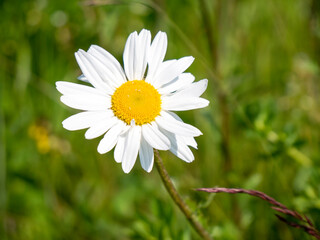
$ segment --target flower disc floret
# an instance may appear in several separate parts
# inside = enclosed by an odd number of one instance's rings
[[[150,123],[160,114],[161,108],[161,99],[160,95],[156,89],[152,85],[148,83],[143,80],[132,80],[134,81],[129,81],[123,84],[115,90],[111,100],[112,104],[111,108],[115,116],[123,121],[129,125],[134,118],[134,120],[136,125],[141,125],[145,124]]]

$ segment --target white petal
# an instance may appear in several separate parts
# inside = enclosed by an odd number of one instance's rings
[[[177,59],[172,59],[164,61],[160,64],[158,71],[157,69],[156,74],[158,74],[165,70],[165,69],[174,63],[177,62]]]
[[[163,32],[159,31],[157,35],[155,37],[151,45],[150,50],[148,56],[148,75],[147,73],[146,81],[152,84],[153,83],[153,79],[156,73],[159,69],[161,63],[162,63],[166,53],[167,47],[167,36],[165,32]]]
[[[137,157],[140,146],[141,138],[141,126],[135,126],[130,129],[129,130],[126,139],[125,144],[125,148],[124,153],[122,159],[122,168],[125,173],[129,173],[133,167]]]
[[[177,120],[169,114],[164,111],[162,111],[159,116],[156,117],[156,123],[162,128],[170,132],[181,135],[186,136],[190,136],[192,137],[202,135],[201,131],[193,126],[189,124],[187,124],[181,121]]]
[[[109,91],[109,87],[110,88],[101,78],[96,69],[96,65],[95,67],[88,58],[88,54],[84,51],[80,49],[79,51],[75,53],[75,56],[78,63],[84,75],[88,80],[94,87],[102,90]]]
[[[197,143],[193,137],[182,136],[180,135],[177,137],[179,141],[184,142],[185,144],[194,148],[197,149]]]
[[[142,133],[144,138],[153,148],[161,150],[168,150],[170,147],[170,142],[168,138],[161,132],[160,132],[156,123],[154,121],[152,124],[148,124],[142,125]]]
[[[131,127],[131,126],[126,124],[125,127],[124,127],[122,132],[121,133],[121,134],[125,134]]]
[[[137,32],[136,31],[132,33],[129,36],[125,45],[123,56],[124,66],[125,71],[126,75],[129,80],[134,80],[134,71],[135,49],[135,45],[136,39],[138,36]]]
[[[75,109],[93,111],[102,110],[106,110],[111,107],[111,98],[109,97],[104,96],[86,95],[62,95],[60,99],[64,104],[70,107]]]
[[[116,124],[119,120],[117,117],[112,117],[108,116],[108,117],[101,119],[100,121],[93,125],[86,131],[85,136],[86,139],[93,139],[98,137],[102,135],[107,132],[110,128]]]
[[[159,87],[158,92],[162,95],[171,93],[181,89],[191,84],[195,79],[195,77],[190,73],[182,73],[176,78],[170,82],[164,85],[160,88]]]
[[[197,143],[194,138],[195,137],[184,136],[180,135],[176,135],[177,140],[183,142],[189,146],[191,146],[195,148],[196,150],[197,148]],[[168,111],[170,112],[166,112],[170,115],[177,120],[183,122],[181,118],[176,114],[172,112]]]
[[[85,95],[90,94],[94,95],[107,96],[106,92],[99,89],[80,84],[73,83],[69,82],[60,81],[56,82],[56,87],[58,91],[64,95]]]
[[[76,79],[89,83],[88,79],[82,74],[83,75],[81,75]]]
[[[177,120],[183,122],[183,121],[177,114],[173,112],[167,111],[166,113],[170,115]]]
[[[94,124],[94,123],[99,121],[104,118],[112,116],[113,114],[112,112],[107,110],[108,111],[97,111],[81,112],[71,116],[63,121],[62,124],[65,129],[70,130],[78,130],[88,128]]]
[[[194,159],[193,153],[192,152],[186,144],[182,141],[181,140],[179,136],[169,132],[163,129],[160,130],[164,132],[164,134],[170,139],[171,145],[170,151],[178,157],[183,160],[187,162],[192,162]]]
[[[98,152],[101,154],[107,153],[109,151],[114,147],[117,142],[119,136],[125,126],[125,123],[121,121],[117,121],[119,122],[111,128],[105,135],[104,137],[100,142],[98,146]]]
[[[114,151],[114,157],[116,162],[121,163],[122,161],[122,159],[125,147],[125,141],[127,137],[127,132],[124,133],[119,136],[117,144]]]
[[[148,52],[150,47],[151,37],[150,31],[143,29],[138,36],[136,32],[131,33],[129,36],[125,46],[123,58],[124,62],[124,66],[127,77],[130,80],[143,80],[145,72],[147,63]]]
[[[190,161],[191,163],[194,159],[194,156],[192,152],[188,146],[182,142],[178,141],[174,142],[176,143],[172,143],[172,146],[170,150],[171,152],[181,159],[189,163]]]
[[[134,73],[134,80],[143,80],[146,69],[148,57],[148,53],[150,48],[151,40],[151,35],[150,31],[143,29],[139,34],[138,38],[136,39],[135,50],[135,54]]]
[[[199,81],[189,85],[181,90],[173,94],[173,96],[178,97],[200,97],[207,88],[208,82],[207,78]]]
[[[113,81],[118,77],[110,68],[105,66],[99,59],[92,55],[88,53],[84,53],[87,59],[95,68],[96,73],[97,73],[102,81],[103,81],[105,88],[104,90],[108,92],[108,94],[113,94],[115,88],[119,87],[122,83],[121,81]]]
[[[203,108],[209,105],[209,101],[205,99],[197,97],[189,97],[189,98],[172,95],[173,96],[163,96],[161,99],[162,103],[161,104],[162,109],[172,111],[183,111],[187,110]]]
[[[139,154],[140,162],[142,167],[145,171],[150,172],[152,169],[154,161],[154,157],[153,148],[147,143],[143,137],[141,139],[141,145],[139,149]]]
[[[153,86],[154,84],[155,76],[162,72],[164,70],[168,68],[166,67],[168,67],[174,63],[178,61],[175,59],[169,59],[171,60],[167,60],[161,63],[160,64],[153,77],[148,77],[148,75],[145,81],[149,83],[153,82],[152,83]]]
[[[94,56],[98,59],[103,63],[105,67],[109,68],[113,73],[115,77],[116,78],[112,80],[116,82],[120,85],[126,82],[126,78],[123,70],[120,64],[114,56],[113,56],[107,51],[99,46],[95,45],[91,45],[88,51],[88,53],[92,54]]]
[[[170,64],[155,76],[154,83],[155,84],[153,84],[156,89],[171,81],[182,73],[191,65],[194,60],[194,58],[189,56],[190,57],[184,57],[179,59],[171,64]]]

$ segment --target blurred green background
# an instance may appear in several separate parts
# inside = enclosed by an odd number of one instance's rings
[[[320,226],[320,104],[319,100],[320,28],[320,0],[188,0],[184,1],[156,0],[126,1],[24,0],[0,0],[0,221],[0,240],[72,239],[198,239],[197,235],[190,227],[163,187],[156,168],[149,174],[143,171],[138,161],[130,174],[124,174],[120,165],[113,160],[113,152],[100,156],[96,149],[100,139],[85,140],[83,131],[70,132],[62,128],[61,122],[76,111],[66,107],[59,101],[60,95],[55,88],[55,82],[59,80],[77,82],[76,77],[81,73],[73,55],[79,48],[87,50],[92,43],[102,46],[122,62],[122,53],[126,39],[131,32],[145,28],[151,30],[153,37],[159,30],[167,32],[169,45],[166,60],[191,55],[197,59],[189,69],[198,79],[209,78],[209,86],[204,96],[212,102],[208,108],[178,114],[186,121],[200,128],[205,135],[197,138],[199,149],[194,151],[196,160],[189,165],[167,152],[160,152],[165,164],[178,190],[215,239],[312,239],[301,231],[290,228],[277,220],[267,203],[249,196],[220,194],[216,195],[192,191],[199,187],[237,187],[261,190],[291,208],[308,215],[319,230]]]

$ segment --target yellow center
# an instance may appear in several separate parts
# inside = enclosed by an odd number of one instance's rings
[[[118,87],[112,96],[112,105],[111,109],[113,110],[115,116],[127,123],[129,125],[133,118],[136,125],[142,125],[154,121],[155,117],[160,114],[161,106],[161,100],[160,95],[156,89],[150,84],[142,80],[133,80],[125,83]]]

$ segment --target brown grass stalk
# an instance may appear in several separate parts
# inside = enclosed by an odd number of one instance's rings
[[[316,239],[320,239],[320,232],[315,227],[311,221],[308,217],[297,212],[289,209],[283,204],[277,201],[273,198],[262,192],[254,190],[249,190],[238,188],[200,188],[196,191],[202,191],[210,193],[228,193],[235,194],[242,193],[257,197],[271,204],[271,208],[279,213],[289,216],[297,220],[295,222],[291,221],[287,218],[278,214],[275,214],[277,218],[281,221],[294,228],[301,229],[310,235],[316,238]]]

